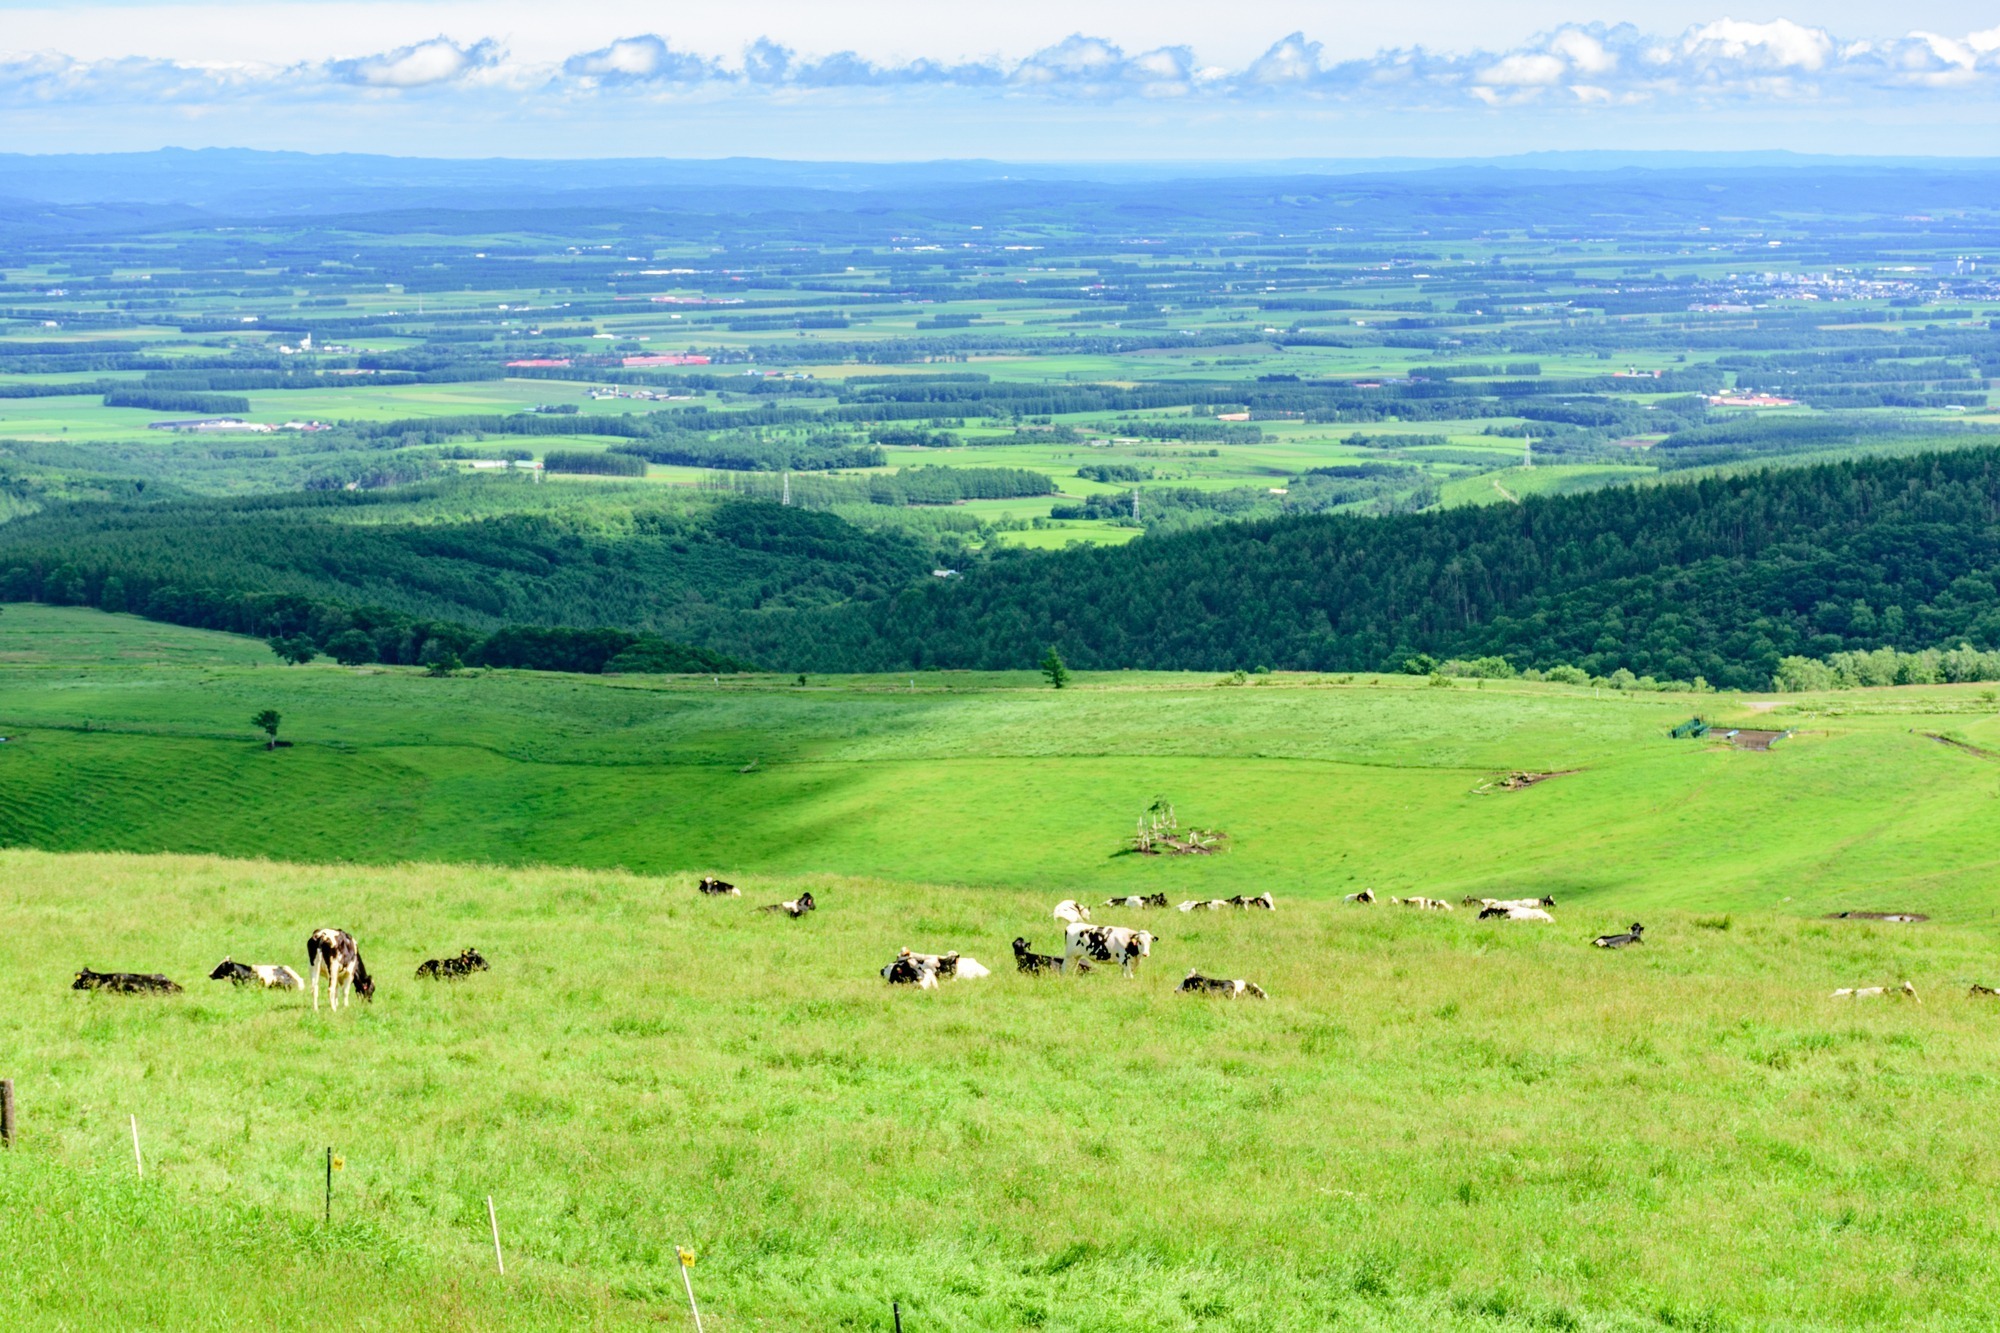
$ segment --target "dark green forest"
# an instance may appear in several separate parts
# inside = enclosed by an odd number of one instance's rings
[[[396,661],[411,618],[470,627],[484,637],[507,625],[600,625],[688,640],[726,659],[808,671],[1031,667],[1050,643],[1080,668],[1395,670],[1409,657],[1504,657],[1520,668],[1567,665],[1744,688],[1764,687],[1781,658],[2000,639],[2000,449],[1966,449],[1527,500],[1524,504],[1382,516],[1323,515],[1252,521],[1148,538],[1124,547],[1001,553],[948,580],[930,577],[939,552],[908,533],[862,529],[832,514],[740,499],[638,513],[628,526],[516,514],[458,523],[356,521],[410,491],[66,507],[0,526],[0,599],[86,604],[249,633],[327,635],[345,628],[339,607],[387,625],[378,656]],[[276,593],[334,609],[288,623],[257,621],[241,598]]]

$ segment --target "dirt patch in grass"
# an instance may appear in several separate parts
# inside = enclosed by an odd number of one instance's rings
[[[1483,781],[1473,789],[1473,794],[1486,794],[1498,791],[1516,791],[1523,790],[1551,779],[1574,774],[1582,769],[1549,772],[1515,771]]]

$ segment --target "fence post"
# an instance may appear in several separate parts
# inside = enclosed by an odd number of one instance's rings
[[[900,1315],[900,1307],[899,1302],[892,1301],[892,1312],[894,1319],[894,1327],[895,1333],[902,1333],[902,1327]]]
[[[702,1322],[692,1289],[690,1271],[695,1258],[693,1251],[686,1247],[676,1246],[685,1288],[690,1302],[690,1307],[697,1333],[703,1333]]]
[[[140,1140],[136,1120],[136,1114],[130,1114],[130,1120],[132,1137],[138,1176],[142,1178],[144,1173],[143,1160],[140,1149]]]
[[[330,1225],[331,1194],[333,1166],[333,1154],[330,1144],[326,1150],[325,1175],[325,1204],[324,1225]]]
[[[488,1195],[489,1216],[494,1242],[496,1257],[496,1265],[500,1274],[504,1276],[504,1260],[502,1256],[500,1238],[497,1225],[497,1217],[492,1196]]]
[[[11,1149],[14,1144],[16,1129],[16,1112],[14,1084],[12,1079],[0,1079],[0,1146]]]

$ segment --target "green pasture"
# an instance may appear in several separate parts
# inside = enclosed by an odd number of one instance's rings
[[[1190,898],[1264,888],[1321,899],[1363,889],[1446,897],[1553,893],[1562,902],[1708,910],[1906,909],[1982,922],[2000,908],[2000,768],[1983,755],[1928,739],[1932,732],[2000,749],[2000,704],[1992,687],[1943,687],[1757,700],[1460,680],[1446,689],[1406,676],[1250,676],[1242,686],[1186,674],[1086,673],[1067,691],[1048,690],[1036,676],[938,672],[854,679],[573,677],[494,671],[436,680],[402,668],[283,667],[254,643],[87,611],[14,605],[0,621],[0,842],[59,850],[166,851],[385,864],[411,859],[778,874],[836,873],[1086,894],[1164,891]],[[1166,861],[1120,854],[1137,814],[1164,795],[1188,821],[1228,832],[1227,854]],[[1769,754],[1667,738],[1666,730],[1692,713],[1799,730]],[[263,707],[279,709],[291,748],[267,753],[248,719]],[[1490,779],[1515,771],[1563,774],[1524,791],[1482,792]]]

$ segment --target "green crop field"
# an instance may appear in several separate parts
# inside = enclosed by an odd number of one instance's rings
[[[9,606],[0,615],[1,967],[13,997],[0,1066],[21,1088],[23,1149],[0,1163],[0,1317],[30,1327],[66,1317],[79,1264],[121,1267],[92,1309],[118,1327],[286,1323],[302,1282],[352,1283],[355,1327],[628,1327],[684,1317],[673,1247],[688,1243],[711,1329],[883,1328],[893,1299],[914,1329],[1981,1327],[2000,1290],[1985,1123],[1993,1107],[1991,982],[2000,882],[2000,701],[1977,685],[1746,699],[1382,677],[1085,675],[1060,693],[1025,675],[690,680],[280,666],[255,642],[74,609]],[[1056,951],[1055,900],[1161,890],[1174,899],[1268,890],[1275,914],[1099,911],[1160,935],[1137,977],[1020,978],[1007,964],[1014,935]],[[303,936],[324,923],[353,929],[380,984],[374,1003],[315,1015],[306,996],[237,991],[203,978],[222,956],[303,967]],[[1123,852],[1134,818],[1157,795],[1228,838],[1218,855],[1152,859]],[[1392,908],[1389,894],[1554,896],[1554,926]],[[902,945],[979,957],[996,975],[903,993],[874,975]],[[1691,711],[1798,731],[1767,754],[1664,734]],[[70,991],[78,967],[167,971],[189,993],[155,1000]],[[1171,991],[1186,969],[1258,981],[1270,1000],[1200,1001]],[[415,963],[474,945],[494,970],[446,987],[412,981]],[[1924,1001],[1834,1002],[1832,989],[1909,979]],[[751,910],[809,888],[821,907],[797,923]],[[1838,910],[1922,911],[1922,925],[1818,919]],[[1588,940],[1637,918],[1647,943],[1609,954]],[[273,706],[291,748],[266,751],[248,719]],[[744,898],[700,899],[692,879],[713,871],[743,884]],[[330,1227],[321,1222],[326,1148],[341,1154]],[[487,1195],[499,1214],[508,1274],[493,1273]],[[1511,772],[1562,773],[1522,790],[1480,790]],[[147,1174],[135,1176],[129,1116],[139,1118]]]

